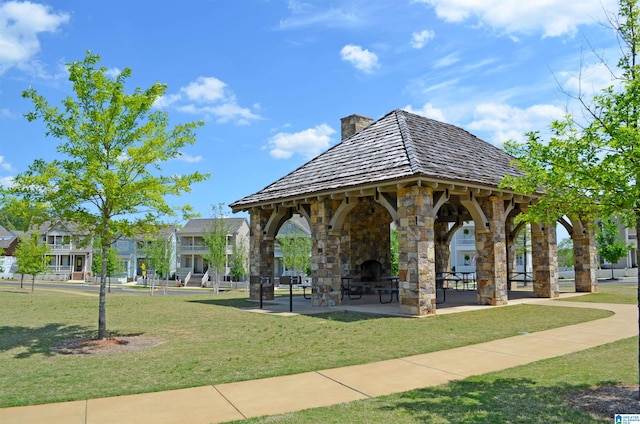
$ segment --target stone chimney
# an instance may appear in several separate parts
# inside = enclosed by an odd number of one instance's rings
[[[373,119],[362,115],[354,114],[341,119],[341,139],[344,140],[356,133],[367,127],[373,123]]]

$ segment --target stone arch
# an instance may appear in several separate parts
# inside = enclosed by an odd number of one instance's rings
[[[391,255],[390,226],[394,218],[387,207],[373,196],[359,198],[348,207],[348,214],[344,214],[339,238],[341,271],[343,275],[350,275],[359,276],[363,272],[362,265],[368,262],[374,261],[380,263],[380,269],[377,273],[384,275],[390,275],[391,267]],[[336,214],[341,209],[338,207]]]
[[[349,214],[358,204],[358,199],[352,199],[349,197],[345,197],[340,204],[333,215],[329,223],[329,230],[333,232],[339,232],[342,230],[345,220]]]
[[[292,208],[278,206],[274,209],[269,218],[264,229],[264,234],[265,238],[271,239],[275,239],[276,235],[282,224],[293,216],[293,212]]]

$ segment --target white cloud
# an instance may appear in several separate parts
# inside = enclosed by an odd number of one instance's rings
[[[617,0],[593,0],[571,1],[561,0],[527,1],[499,0],[488,1],[466,0],[413,0],[419,3],[423,3],[434,8],[438,17],[450,22],[462,22],[474,17],[482,24],[509,34],[520,33],[524,34],[539,33],[546,37],[550,37],[575,34],[579,25],[594,23],[603,16],[603,11],[615,12],[617,8]]]
[[[356,45],[345,45],[341,51],[341,56],[342,60],[347,61],[360,70],[367,73],[371,73],[376,68],[380,66],[379,64],[377,55],[368,50]]]
[[[0,74],[13,67],[20,66],[26,66],[40,50],[40,43],[37,34],[57,31],[61,25],[69,21],[69,15],[65,13],[57,13],[52,11],[51,7],[35,3],[27,2],[10,1],[5,3],[0,3]]]
[[[258,114],[253,112],[250,108],[239,106],[235,95],[224,82],[214,77],[198,77],[196,80],[181,88],[178,93],[163,96],[155,101],[154,108],[166,108],[173,107],[181,112],[199,115],[203,115],[207,119],[211,118],[220,123],[225,123],[231,121],[241,125],[245,125],[262,118]],[[254,108],[259,108],[259,103],[255,103]]]
[[[121,71],[119,68],[115,67],[107,70],[106,75],[110,76],[110,77],[115,79],[116,78],[120,75]]]
[[[448,55],[437,60],[434,65],[435,68],[441,68],[450,66],[455,64],[459,62],[461,59],[458,53],[452,53]]]
[[[13,168],[10,163],[6,162],[5,161],[3,156],[0,156],[0,169],[11,172],[13,171]]]
[[[414,32],[412,35],[411,46],[416,49],[420,49],[424,47],[427,43],[435,37],[434,31],[430,30],[424,30],[418,33]]]
[[[183,153],[182,152],[178,158],[177,156],[177,160],[189,163],[197,163],[201,162],[203,158],[201,155],[193,156]]]
[[[565,115],[565,110],[557,106],[546,104],[534,105],[525,109],[520,108],[503,103],[480,103],[475,108],[473,121],[465,127],[469,130],[491,134],[489,141],[497,145],[501,145],[508,140],[524,141],[525,133],[532,131],[539,131],[544,134],[552,121],[561,118]]]
[[[588,95],[592,95],[598,93],[603,89],[616,84],[616,80],[612,74],[612,70],[603,63],[599,62],[591,65],[585,66],[577,73],[573,73],[565,71],[558,73],[562,86],[565,91],[576,94],[580,93]]]
[[[323,151],[330,147],[332,141],[331,137],[336,131],[324,123],[313,128],[311,128],[295,133],[287,133],[281,132],[271,137],[268,142],[268,148],[271,156],[277,159],[285,159],[290,157],[295,154],[301,155],[306,159],[313,158]]]
[[[364,23],[360,14],[361,10],[355,8],[350,10],[348,7],[332,7],[327,9],[307,3],[299,1],[290,0],[288,4],[288,8],[291,15],[279,21],[279,30],[291,30],[312,27],[345,28],[355,28],[360,27]]]
[[[447,122],[444,114],[442,110],[436,108],[430,103],[426,103],[419,109],[415,109],[410,105],[405,106],[404,110],[409,112],[442,122]]]
[[[166,95],[160,97],[155,101],[153,106],[157,108],[162,109],[167,108],[179,101],[183,97],[179,94],[175,94],[169,95],[164,94]]]
[[[14,178],[12,177],[0,177],[0,187],[10,188],[11,187],[14,185]]]
[[[200,77],[196,80],[180,90],[186,94],[188,100],[190,100],[202,103],[207,102],[215,102],[225,98],[225,89],[227,84],[214,77]]]

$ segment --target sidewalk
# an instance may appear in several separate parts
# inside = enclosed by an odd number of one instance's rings
[[[0,409],[0,422],[10,424],[33,424],[46,422],[52,424],[120,424],[152,422],[156,424],[185,423],[216,423],[268,415],[272,415],[380,396],[443,383],[579,351],[633,336],[638,334],[638,305],[601,304],[554,301],[543,299],[523,299],[521,303],[535,303],[554,306],[589,307],[613,311],[615,315],[605,319],[443,351],[360,365],[257,380],[161,392],[41,405]]]

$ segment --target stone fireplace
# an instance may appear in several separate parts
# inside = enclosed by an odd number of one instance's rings
[[[379,281],[382,273],[382,265],[380,261],[374,260],[367,260],[360,265],[360,281],[365,282]]]

